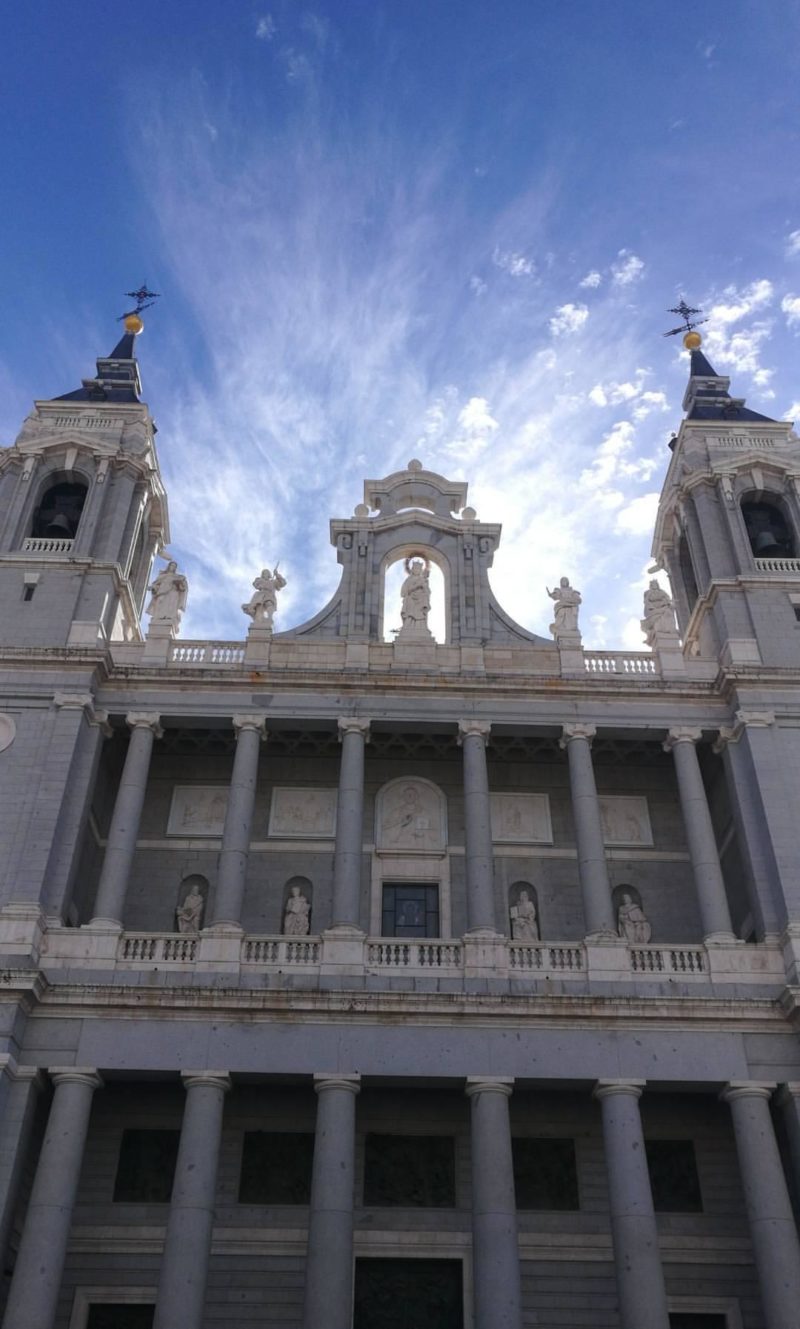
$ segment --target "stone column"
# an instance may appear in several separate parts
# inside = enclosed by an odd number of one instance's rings
[[[513,1079],[470,1077],[466,1083],[466,1093],[471,1102],[472,1203],[475,1329],[522,1329],[520,1268],[510,1125],[508,1100],[512,1091]]]
[[[782,1084],[776,1096],[776,1101],[780,1106],[790,1150],[795,1196],[800,1198],[800,1081]]]
[[[53,700],[57,707],[81,710],[83,714],[68,777],[51,844],[44,876],[42,899],[44,913],[59,923],[64,918],[77,865],[79,848],[88,818],[104,741],[113,735],[106,711],[95,709],[91,695],[57,694]]]
[[[95,1070],[60,1068],[48,1072],[56,1088],[38,1163],[3,1322],[3,1329],[51,1329],[55,1318],[73,1210],[76,1197],[93,1094],[102,1081]]]
[[[338,723],[339,738],[342,745],[337,807],[333,892],[333,929],[349,932],[360,931],[360,906],[362,866],[365,745],[369,738],[369,721],[355,717],[340,717]]]
[[[231,1083],[226,1072],[182,1072],[187,1093],[156,1302],[154,1329],[203,1329],[205,1294],[213,1228],[215,1196],[224,1099]]]
[[[567,749],[571,797],[578,856],[578,865],[587,935],[591,937],[617,936],[618,933],[606,861],[604,838],[590,747],[597,730],[594,725],[574,723],[564,726],[560,746]]]
[[[147,784],[153,741],[163,735],[157,713],[131,712],[125,718],[132,732],[114,807],[92,920],[93,925],[122,927],[125,899],[138,833]]]
[[[720,1097],[730,1105],[755,1261],[757,1268],[766,1329],[796,1329],[800,1302],[800,1247],[770,1114],[769,1101],[774,1084],[731,1082],[723,1091]]]
[[[213,921],[214,928],[231,928],[240,929],[257,781],[260,746],[266,737],[265,724],[266,717],[262,714],[233,715],[233,726],[237,733],[237,741],[220,853]]]
[[[621,1329],[670,1329],[655,1217],[638,1102],[645,1082],[601,1080],[595,1085],[594,1096],[600,1101],[609,1189],[612,1234]]]
[[[35,1067],[17,1065],[10,1055],[1,1054],[2,1074],[0,1078],[0,1203],[0,1260],[4,1259],[22,1176],[24,1171],[38,1097],[43,1083],[42,1073]]]
[[[355,1099],[360,1087],[360,1075],[319,1075],[313,1078],[318,1098],[307,1253],[303,1329],[351,1329],[353,1306],[353,1228],[355,1129]]]
[[[785,906],[781,909],[781,884],[759,785],[748,744],[741,741],[748,727],[769,728],[776,720],[773,713],[737,711],[734,725],[722,725],[712,750],[721,755],[727,790],[730,800],[739,846],[748,866],[750,882],[749,897],[755,921],[758,939],[779,939],[785,920]]]
[[[699,728],[681,726],[669,730],[663,749],[673,755],[682,811],[705,941],[731,941],[735,939],[711,818],[695,745],[702,735]]]
[[[493,849],[486,748],[492,726],[486,721],[466,719],[459,722],[459,740],[463,753],[463,765],[467,923],[468,933],[496,934],[494,886]]]

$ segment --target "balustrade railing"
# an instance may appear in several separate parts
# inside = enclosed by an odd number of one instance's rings
[[[418,939],[375,939],[367,942],[367,961],[370,966],[388,969],[402,969],[413,968],[435,970],[460,968],[463,962],[463,948],[460,942]]]
[[[631,947],[631,967],[634,973],[643,974],[648,973],[671,976],[705,976],[708,971],[707,956],[703,946],[661,947],[655,946]]]
[[[245,651],[245,644],[228,642],[179,641],[171,643],[169,651],[169,662],[178,665],[234,666],[239,665],[244,661]]]
[[[72,538],[28,537],[23,542],[22,551],[28,553],[57,555],[69,553],[72,549],[74,542]]]
[[[178,934],[141,934],[127,933],[121,938],[118,953],[118,960],[161,963],[194,962],[197,957],[199,941],[197,937]]]
[[[771,558],[755,557],[756,570],[764,572],[797,574],[800,573],[800,559],[796,558]]]
[[[509,968],[513,971],[529,971],[549,970],[561,973],[568,972],[577,973],[585,971],[586,965],[585,953],[582,946],[552,945],[536,943],[509,942]]]
[[[645,652],[633,654],[629,653],[598,651],[584,653],[584,664],[586,672],[593,675],[626,675],[655,676],[657,672],[656,661],[652,655]]]
[[[321,955],[321,943],[318,938],[248,937],[243,942],[241,958],[242,963],[252,964],[297,965],[315,965],[319,963]]]

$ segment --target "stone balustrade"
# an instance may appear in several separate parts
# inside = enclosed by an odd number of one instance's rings
[[[32,537],[28,537],[23,541],[22,552],[43,555],[63,555],[71,552],[74,542],[72,538]]]
[[[786,573],[797,575],[800,571],[800,559],[794,558],[771,558],[755,557],[755,564],[758,571],[772,573]]]
[[[211,641],[186,641],[173,641],[169,648],[168,663],[172,665],[216,667],[223,666],[238,666],[243,663],[245,656],[245,644],[237,642]]]
[[[634,675],[655,677],[658,673],[657,663],[651,652],[644,652],[584,651],[584,667],[588,675]]]
[[[297,972],[318,977],[322,986],[331,972],[351,978],[356,986],[367,976],[384,975],[389,983],[394,976],[468,978],[481,975],[525,981],[557,980],[601,987],[609,982],[719,984],[757,984],[780,993],[786,985],[783,951],[778,943],[746,944],[736,940],[722,944],[633,945],[613,936],[579,942],[555,941],[522,942],[495,935],[485,938],[426,938],[348,937],[342,942],[333,932],[321,936],[239,935],[220,940],[213,929],[196,934],[112,931],[95,926],[83,928],[50,927],[30,949],[44,971],[67,970],[78,963],[82,969],[131,971],[137,969],[192,972],[200,983],[205,972],[228,973],[234,986],[245,973],[283,974]],[[17,934],[7,948],[19,954],[20,940]],[[0,964],[5,950],[0,919]],[[344,958],[336,950],[341,944],[347,950]]]

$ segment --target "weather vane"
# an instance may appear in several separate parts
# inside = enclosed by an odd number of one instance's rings
[[[143,310],[148,308],[153,305],[156,299],[160,298],[160,294],[148,289],[145,283],[137,290],[124,293],[132,299],[136,301],[136,305],[134,309],[127,311],[119,317],[118,321],[122,321],[127,318],[133,316],[138,317]]]
[[[671,308],[667,311],[679,315],[684,321],[682,325],[661,335],[668,337],[682,333],[687,334],[700,325],[710,321],[706,319],[693,320],[691,316],[702,313],[702,309],[690,307],[682,297],[677,307]]]

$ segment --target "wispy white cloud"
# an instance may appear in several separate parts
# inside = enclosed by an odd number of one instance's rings
[[[800,229],[796,229],[788,234],[786,241],[786,252],[788,258],[800,256]]]
[[[659,492],[651,492],[633,499],[617,513],[616,526],[617,531],[637,535],[646,535],[652,532],[654,528],[659,498]]]
[[[271,14],[267,13],[259,18],[256,25],[256,38],[263,41],[271,41],[276,34],[277,28],[274,20]]]
[[[728,370],[737,375],[749,374],[754,385],[767,395],[774,370],[762,364],[762,356],[772,333],[772,320],[765,315],[775,296],[774,287],[771,280],[760,278],[741,288],[731,285],[724,288],[720,295],[706,302],[708,323],[704,330],[705,350],[715,367],[723,371]],[[754,315],[758,316],[746,326],[737,326]]]
[[[792,328],[800,324],[800,296],[788,295],[781,300],[781,310],[786,316],[787,325]]]
[[[781,419],[795,422],[800,422],[800,398],[791,404],[784,413]]]
[[[589,318],[589,311],[586,305],[579,303],[567,303],[557,308],[549,322],[550,330],[555,337],[576,332],[582,328]]]
[[[514,277],[531,277],[535,275],[536,266],[533,260],[522,252],[503,250],[496,246],[492,256],[492,262],[499,268]]]
[[[600,272],[596,270],[591,270],[579,283],[579,288],[592,289],[597,289],[601,284],[602,280],[602,276]]]
[[[640,257],[626,249],[621,249],[618,254],[617,260],[612,266],[611,270],[613,283],[618,286],[628,286],[641,279],[645,269],[645,263]]]

